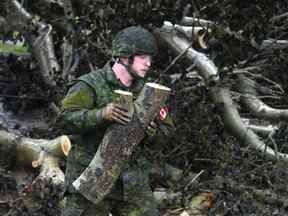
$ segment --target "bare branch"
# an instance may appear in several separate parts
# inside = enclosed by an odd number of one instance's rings
[[[200,26],[209,28],[215,26],[215,23],[211,21],[197,18],[184,16],[182,19],[181,24],[181,25],[194,26]]]
[[[278,159],[288,162],[288,155],[283,153],[277,152],[268,146],[262,141],[259,138],[252,130],[246,127],[242,121],[240,116],[232,100],[228,89],[217,87],[213,87],[210,92],[214,101],[218,106],[220,110],[223,121],[226,129],[232,133],[236,138],[252,147],[256,150],[264,154],[271,159]]]
[[[60,67],[57,60],[55,55],[53,42],[52,33],[52,26],[41,23],[39,23],[40,27],[38,31],[39,35],[36,39],[32,41],[32,45],[33,53],[38,61],[42,74],[45,83],[51,86],[55,86],[54,76],[54,72],[59,71]]]
[[[276,132],[277,128],[275,127],[269,126],[253,125],[249,124],[245,126],[247,127],[247,128],[252,130],[256,133],[260,133],[259,134],[267,136]]]
[[[260,50],[269,50],[284,49],[288,47],[288,40],[284,40],[270,39],[266,39],[268,40],[263,40],[261,46],[260,45]]]
[[[271,21],[273,23],[281,20],[288,17],[288,12],[286,12],[280,15],[275,16],[270,19],[270,23]]]
[[[255,91],[255,86],[253,86],[253,82],[249,79],[244,76],[239,75],[239,89],[242,94],[241,99],[241,103],[248,108],[250,112],[254,114],[255,116],[271,120],[288,120],[288,109],[276,109],[269,106],[260,100],[257,96],[256,89]]]

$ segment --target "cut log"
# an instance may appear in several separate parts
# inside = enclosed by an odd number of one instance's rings
[[[40,167],[39,174],[33,181],[31,185],[31,191],[33,195],[34,196],[39,197],[42,199],[46,198],[53,195],[53,196],[57,195],[54,193],[59,193],[63,192],[65,175],[59,166],[59,158],[55,157],[50,154],[44,153],[42,163]],[[47,194],[47,190],[49,191]]]
[[[121,106],[122,107],[127,110],[130,118],[132,118],[134,113],[133,96],[134,95],[130,92],[125,91],[121,90],[115,90],[114,92],[118,95],[120,96],[118,97],[117,98],[117,104],[118,102]]]
[[[145,136],[145,131],[147,127],[164,104],[166,99],[170,92],[170,89],[164,86],[154,83],[147,83],[142,90],[134,105],[135,112],[132,116],[132,120],[126,125],[115,124],[108,128],[100,145],[94,157],[88,166],[80,176],[80,177],[73,182],[73,185],[76,190],[93,203],[97,203],[101,201],[107,193],[109,193],[115,182],[119,176],[123,166],[130,158],[135,148]]]
[[[68,155],[69,151],[71,147],[70,139],[64,135],[51,140],[37,139],[33,139],[21,136],[1,130],[0,133],[0,154],[3,156],[8,155],[12,152],[15,154],[7,160],[3,161],[1,159],[1,166],[6,167],[15,162],[18,164],[29,166],[35,168],[40,167],[40,174],[37,178],[45,179],[55,185],[62,185],[64,182],[64,175],[60,168],[58,163],[59,159],[63,158]]]

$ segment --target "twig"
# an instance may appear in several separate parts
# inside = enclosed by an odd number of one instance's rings
[[[191,48],[192,44],[191,42],[190,45],[177,56],[176,56],[173,60],[165,69],[160,75],[158,79],[157,78],[156,82],[159,81],[159,80],[161,76],[162,75],[166,73],[167,73],[167,72],[171,67],[175,65],[178,60],[186,53],[189,48]]]
[[[272,162],[268,162],[258,166],[254,163],[250,162],[248,163],[254,166],[256,166],[258,167],[256,167],[253,169],[246,172],[242,173],[237,176],[234,176],[234,178],[240,178],[244,176],[254,172],[267,166],[270,166],[274,164]]]
[[[199,176],[202,175],[204,172],[204,170],[201,170],[194,178],[190,180],[188,184],[187,184],[184,189],[186,192],[188,188],[197,178],[201,177]]]
[[[272,143],[274,147],[275,155],[278,162],[279,160],[279,156],[278,151],[279,153],[278,149],[279,150],[277,145],[272,136],[275,134],[275,131],[272,131],[268,136],[269,139]]]
[[[254,74],[250,72],[246,69],[237,69],[239,70],[234,70],[232,74],[234,75],[235,74],[247,74],[253,76],[251,77],[261,78],[265,81],[275,86],[275,88],[278,88],[279,89],[281,94],[284,94],[285,92],[283,88],[282,89],[281,85],[264,76],[261,74]],[[252,68],[253,70],[253,67]]]
[[[271,21],[272,23],[280,20],[281,19],[288,17],[288,12],[286,12],[280,15],[275,16],[270,19],[270,23]]]

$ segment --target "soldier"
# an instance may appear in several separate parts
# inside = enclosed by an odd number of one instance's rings
[[[109,215],[109,213],[116,215],[151,216],[159,215],[152,191],[149,184],[149,175],[150,163],[145,159],[141,153],[141,147],[134,153],[133,158],[125,167],[115,186],[110,193],[106,195],[103,201],[96,205],[87,200],[72,187],[73,181],[77,179],[88,165],[94,156],[108,126],[114,123],[125,124],[130,121],[127,111],[123,109],[117,104],[113,103],[113,91],[119,89],[131,91],[136,96],[144,85],[144,81],[151,66],[152,57],[157,53],[157,48],[155,39],[151,33],[145,29],[139,26],[133,26],[120,31],[116,36],[112,44],[112,50],[113,60],[109,62],[101,69],[89,73],[80,77],[72,86],[65,97],[62,102],[62,112],[59,117],[59,121],[66,133],[73,135],[73,144],[67,160],[65,179],[66,190],[65,195],[65,205],[62,212],[62,216],[88,216]],[[167,110],[163,109],[161,119],[165,119]]]

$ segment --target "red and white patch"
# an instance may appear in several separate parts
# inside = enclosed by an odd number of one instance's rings
[[[160,120],[163,121],[165,120],[168,114],[168,112],[169,112],[167,107],[163,107],[163,109],[162,107],[159,113]]]

